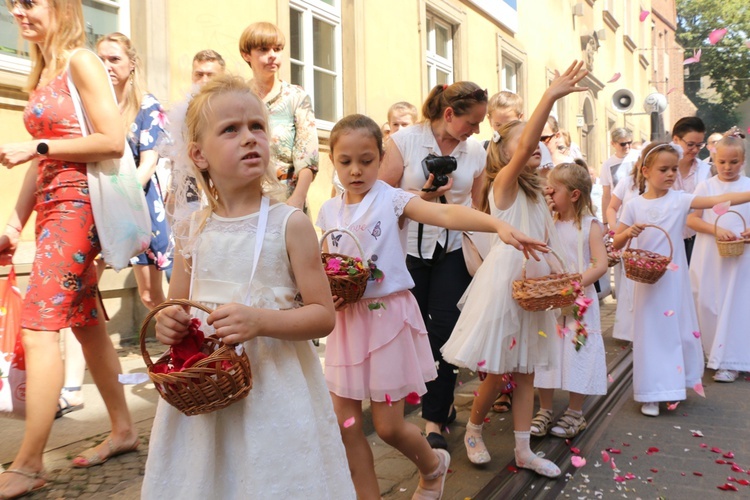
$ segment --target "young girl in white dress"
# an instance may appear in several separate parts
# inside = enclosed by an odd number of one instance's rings
[[[704,394],[701,382],[704,363],[701,341],[694,333],[699,331],[695,308],[691,293],[684,245],[680,244],[687,217],[691,209],[706,209],[727,201],[733,204],[750,202],[750,192],[734,193],[710,196],[701,196],[671,189],[677,176],[679,153],[668,143],[652,143],[643,150],[640,162],[639,197],[632,199],[625,207],[614,238],[614,248],[623,248],[629,239],[638,238],[631,246],[669,256],[670,246],[664,234],[656,228],[645,228],[646,224],[657,225],[669,234],[673,250],[672,267],[654,284],[636,283],[634,288],[633,351],[633,383],[635,400],[642,403],[641,412],[648,416],[659,416],[659,402],[686,400],[686,388],[693,387],[699,395]]]
[[[477,465],[489,462],[490,456],[482,439],[482,427],[485,417],[503,384],[502,374],[512,372],[517,386],[514,392],[513,415],[515,435],[515,459],[518,467],[527,468],[549,477],[557,477],[561,472],[555,464],[534,454],[530,447],[530,426],[533,413],[533,381],[535,369],[555,368],[557,361],[555,335],[556,323],[554,311],[530,312],[524,310],[511,298],[512,281],[521,278],[522,256],[503,245],[495,244],[460,301],[461,314],[449,340],[442,348],[444,359],[455,365],[486,372],[487,376],[481,384],[473,405],[464,440],[469,460]],[[555,100],[573,92],[587,89],[575,86],[587,73],[577,61],[552,82],[526,125],[516,121],[508,123],[494,136],[489,148],[485,174],[487,178],[483,199],[487,200],[492,215],[513,225],[531,236],[545,241],[555,236],[555,229],[542,192],[542,181],[537,171],[541,158],[538,141]],[[527,277],[542,276],[551,273],[547,262],[528,262]],[[545,337],[538,335],[539,331],[550,333]],[[560,248],[552,241],[552,248]]]
[[[503,241],[527,253],[546,247],[543,242],[530,239],[506,223],[462,205],[431,203],[412,193],[393,187],[378,179],[379,165],[383,154],[382,131],[374,121],[364,115],[350,115],[339,121],[330,134],[331,160],[345,190],[343,194],[325,202],[321,208],[317,224],[322,230],[345,229],[353,233],[361,244],[367,258],[374,262],[383,274],[382,280],[370,281],[361,300],[344,306],[342,298],[334,297],[338,309],[335,330],[326,340],[325,377],[333,400],[357,493],[359,499],[381,498],[371,450],[362,427],[362,401],[370,398],[374,427],[379,436],[414,462],[420,472],[420,483],[412,499],[440,499],[451,456],[444,449],[432,449],[418,427],[404,420],[404,400],[411,392],[422,396],[426,391],[425,383],[438,375],[417,301],[409,291],[414,285],[405,263],[408,219],[449,229],[496,232]],[[360,251],[350,235],[336,231],[325,238],[328,251],[345,255],[358,256]]]
[[[327,280],[322,268],[315,230],[302,212],[266,197],[276,177],[269,168],[268,120],[264,105],[241,78],[226,76],[209,81],[191,101],[186,114],[187,148],[192,164],[190,175],[198,180],[200,195],[209,204],[193,216],[193,229],[186,241],[180,241],[169,291],[169,298],[189,298],[214,309],[213,313],[192,312],[202,320],[205,335],[215,334],[228,344],[241,344],[250,359],[254,385],[246,398],[213,413],[187,417],[160,398],[153,426],[142,492],[143,499],[188,498],[264,499],[269,498],[356,498],[338,427],[317,354],[309,340],[327,335],[334,326],[335,316]],[[192,314],[175,305],[157,314],[157,339],[170,346],[184,339]]]
[[[615,288],[617,302],[615,320],[612,334],[613,338],[632,342],[633,338],[632,326],[633,314],[633,298],[634,282],[625,277],[622,263],[618,263],[614,268],[615,276]],[[611,222],[610,228],[615,229],[626,203],[639,195],[635,179],[637,175],[638,166],[637,161],[630,174],[620,180],[613,190],[610,203],[607,209],[607,220]]]
[[[557,369],[542,369],[535,372],[534,384],[539,393],[540,407],[531,424],[531,435],[544,436],[549,432],[557,437],[573,438],[588,425],[581,411],[586,395],[605,395],[607,390],[606,359],[601,331],[599,303],[594,283],[606,273],[608,267],[601,223],[595,218],[591,197],[591,178],[586,168],[574,163],[565,163],[555,167],[548,175],[547,196],[551,198],[556,217],[555,225],[567,263],[575,263],[572,267],[582,274],[582,281],[585,297],[576,301],[586,308],[582,323],[587,333],[587,337],[583,345],[577,345],[576,328],[572,315],[565,312],[557,321],[563,335],[549,335],[559,345],[558,352],[560,356]],[[569,404],[567,409],[551,430],[554,389],[569,390]]]
[[[750,324],[750,310],[747,306],[747,299],[750,295],[750,251],[746,248],[741,256],[723,258],[719,255],[714,233],[714,224],[718,216],[713,210],[696,210],[688,216],[688,226],[698,232],[690,266],[690,276],[697,309],[701,337],[705,351],[709,353],[707,367],[718,371],[712,376],[716,382],[733,382],[741,371],[750,371],[750,338],[746,326]],[[745,159],[744,141],[739,137],[724,137],[717,145],[713,164],[717,167],[717,175],[699,184],[694,192],[698,196],[750,191],[750,178],[741,175]],[[718,223],[718,237],[724,241],[750,237],[750,232],[744,227],[741,217],[750,222],[750,204],[743,204],[734,208],[740,215],[729,213],[721,217]]]

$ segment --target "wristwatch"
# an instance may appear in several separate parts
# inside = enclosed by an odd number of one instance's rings
[[[42,140],[38,142],[36,149],[36,154],[39,155],[44,155],[48,154],[49,148],[49,146],[47,142],[43,140]]]

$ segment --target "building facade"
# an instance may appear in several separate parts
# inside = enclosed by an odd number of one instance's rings
[[[149,90],[166,106],[183,99],[189,90],[192,55],[209,47],[224,55],[229,71],[250,78],[251,72],[239,55],[238,40],[243,29],[252,22],[263,20],[277,24],[287,36],[281,78],[304,86],[314,103],[321,147],[321,169],[309,195],[313,218],[331,191],[332,168],[327,156],[327,137],[335,121],[348,113],[364,113],[383,123],[391,103],[408,100],[419,108],[432,85],[462,80],[473,80],[492,94],[503,89],[517,92],[524,98],[527,117],[558,70],[562,71],[575,59],[584,59],[591,74],[582,82],[589,90],[561,99],[554,110],[561,127],[579,144],[589,164],[596,168],[610,155],[609,130],[619,125],[633,129],[636,140],[649,138],[649,120],[639,105],[650,92],[665,91],[663,68],[670,69],[670,105],[682,105],[674,99],[684,99],[674,51],[659,53],[654,44],[674,45],[674,0],[255,0],[216,0],[210,3],[191,0],[83,0],[91,40],[116,29],[131,37],[144,61]],[[28,138],[22,123],[22,111],[26,98],[24,87],[29,66],[24,47],[19,50],[12,16],[4,9],[0,23],[0,136],[4,143]],[[0,219],[10,213],[25,167],[1,172],[4,197],[0,198]],[[618,112],[612,104],[612,95],[621,88],[632,91],[636,105],[627,113]],[[483,123],[480,138],[490,138],[490,127]],[[33,230],[29,224],[23,238],[33,240]],[[650,15],[641,22],[641,10]]]

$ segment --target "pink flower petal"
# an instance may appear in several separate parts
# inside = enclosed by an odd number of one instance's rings
[[[732,471],[742,473],[746,472],[746,471],[736,464],[732,464],[731,469]]]
[[[392,400],[390,395],[386,393],[385,396],[385,400],[388,406],[392,406]]]
[[[671,271],[677,271],[679,268],[679,266],[673,262],[671,262],[667,265],[667,269]]]
[[[663,313],[665,315],[663,316],[670,317],[672,316],[676,313],[672,310],[668,310]]]
[[[731,205],[729,201],[728,201],[713,205],[712,209],[716,215],[722,215],[728,212],[729,209]]]
[[[610,457],[606,450],[602,450],[601,454],[602,456],[602,461],[606,463],[610,461]]]
[[[640,22],[644,22],[650,13],[648,10],[642,9],[641,10],[639,16],[639,20]]]
[[[700,62],[702,51],[701,49],[697,49],[699,50],[695,51],[693,57],[687,58],[683,61],[683,65],[693,64],[696,63]]]
[[[697,339],[699,339],[701,337],[701,333],[698,331],[693,331],[693,336]]]
[[[712,31],[709,35],[709,42],[711,45],[715,45],[724,38],[728,30],[724,28],[719,28],[721,29],[716,29]]]
[[[630,472],[626,474],[625,477],[626,480],[631,480],[636,478],[636,477],[632,472],[631,474]]]
[[[726,483],[724,484],[716,487],[719,489],[725,491],[738,491],[737,487],[730,483]]]
[[[484,419],[484,423],[490,423],[490,419],[489,417],[485,417]]]
[[[614,379],[612,375],[610,374],[608,374],[608,381],[609,383],[613,383],[614,381]]]
[[[678,402],[672,403],[667,404],[667,407],[668,411],[674,411],[677,407],[679,404],[679,400]]]
[[[714,453],[721,454],[722,452],[722,450],[720,448],[716,447],[712,447],[710,451]]]
[[[620,72],[616,72],[607,82],[608,83],[613,83],[619,80],[621,76],[621,74]]]
[[[673,87],[669,89],[666,95],[668,95],[677,90],[677,88],[675,87]]]
[[[733,452],[729,451],[724,454],[723,453],[723,457],[728,459],[732,459],[735,457]]]
[[[705,394],[704,389],[701,382],[699,382],[695,384],[693,388],[696,393],[702,397],[706,398],[705,397]]]
[[[486,360],[482,360],[477,363],[478,368],[479,367],[481,367],[485,365],[486,364]]]
[[[573,454],[580,455],[580,449],[576,447],[571,447],[570,450]]]
[[[734,481],[741,485],[746,486],[750,486],[750,481],[749,481],[745,479],[737,479]]]
[[[607,448],[607,451],[612,454],[621,454],[621,450],[620,449],[612,448]]]
[[[343,424],[344,428],[348,428],[354,425],[355,422],[355,418],[352,416],[345,420]]]
[[[725,465],[729,463],[726,460],[722,459],[716,459],[715,462],[716,463],[720,465]]]
[[[415,405],[420,404],[421,400],[420,396],[415,392],[410,392],[405,398],[406,403],[413,405]]]
[[[694,438],[695,437],[704,437],[703,433],[699,430],[693,430],[695,431],[691,431]]]
[[[579,456],[575,455],[571,457],[571,462],[574,467],[578,468],[582,467],[586,465],[586,459]]]
[[[617,470],[617,467],[615,463],[615,459],[613,457],[610,462],[611,468],[613,470]]]
[[[516,343],[516,338],[513,336],[511,339],[511,344],[510,342],[509,350],[512,350],[515,346],[517,342]]]
[[[615,476],[614,479],[617,482],[625,482],[625,477],[618,475],[619,476]]]

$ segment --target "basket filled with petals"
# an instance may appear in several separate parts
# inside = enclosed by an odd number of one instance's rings
[[[325,272],[328,279],[332,295],[339,297],[347,304],[354,303],[361,299],[366,289],[367,283],[371,275],[372,269],[370,262],[366,260],[363,249],[356,235],[345,229],[338,228],[326,231],[320,239],[321,250],[327,236],[335,232],[345,233],[354,240],[360,253],[360,257],[353,257],[337,253],[322,252],[321,257]]]
[[[187,416],[209,413],[226,407],[246,397],[252,387],[252,376],[249,360],[241,345],[225,345],[218,337],[210,336],[206,337],[200,329],[201,323],[199,319],[192,318],[189,328],[189,332],[179,344],[172,345],[156,362],[152,361],[145,344],[147,330],[151,321],[158,312],[167,307],[175,305],[194,307],[210,314],[212,310],[198,303],[181,299],[173,299],[162,303],[153,309],[145,318],[140,331],[140,345],[142,356],[146,364],[148,374],[162,398]]]
[[[582,278],[580,273],[553,273],[542,277],[526,278],[526,266],[529,259],[524,259],[522,270],[522,279],[513,281],[512,286],[512,296],[525,311],[541,311],[565,307],[574,303],[576,296],[570,292],[573,282],[580,282]],[[551,254],[556,258],[562,270],[565,267],[558,254],[551,249]]]
[[[614,231],[610,231],[604,236],[604,240],[606,251],[607,251],[608,267],[613,267],[619,263],[621,258],[621,251],[614,248],[613,241]]]
[[[672,260],[673,252],[673,247],[672,242],[667,232],[659,226],[646,224],[645,227],[651,227],[662,231],[665,235],[669,244],[670,250],[669,257],[643,249],[634,249],[630,247],[632,239],[628,240],[627,246],[622,253],[622,258],[625,270],[626,277],[634,281],[647,284],[654,284],[663,276]]]
[[[739,212],[732,210],[728,210],[727,212],[723,213],[716,218],[714,225],[715,240],[718,248],[718,252],[721,257],[734,257],[743,255],[745,243],[750,243],[750,240],[748,240],[743,238],[730,240],[723,240],[719,239],[717,234],[718,228],[718,220],[727,213],[733,213],[740,217],[743,223],[744,228],[743,232],[747,231],[746,222],[744,218]]]

